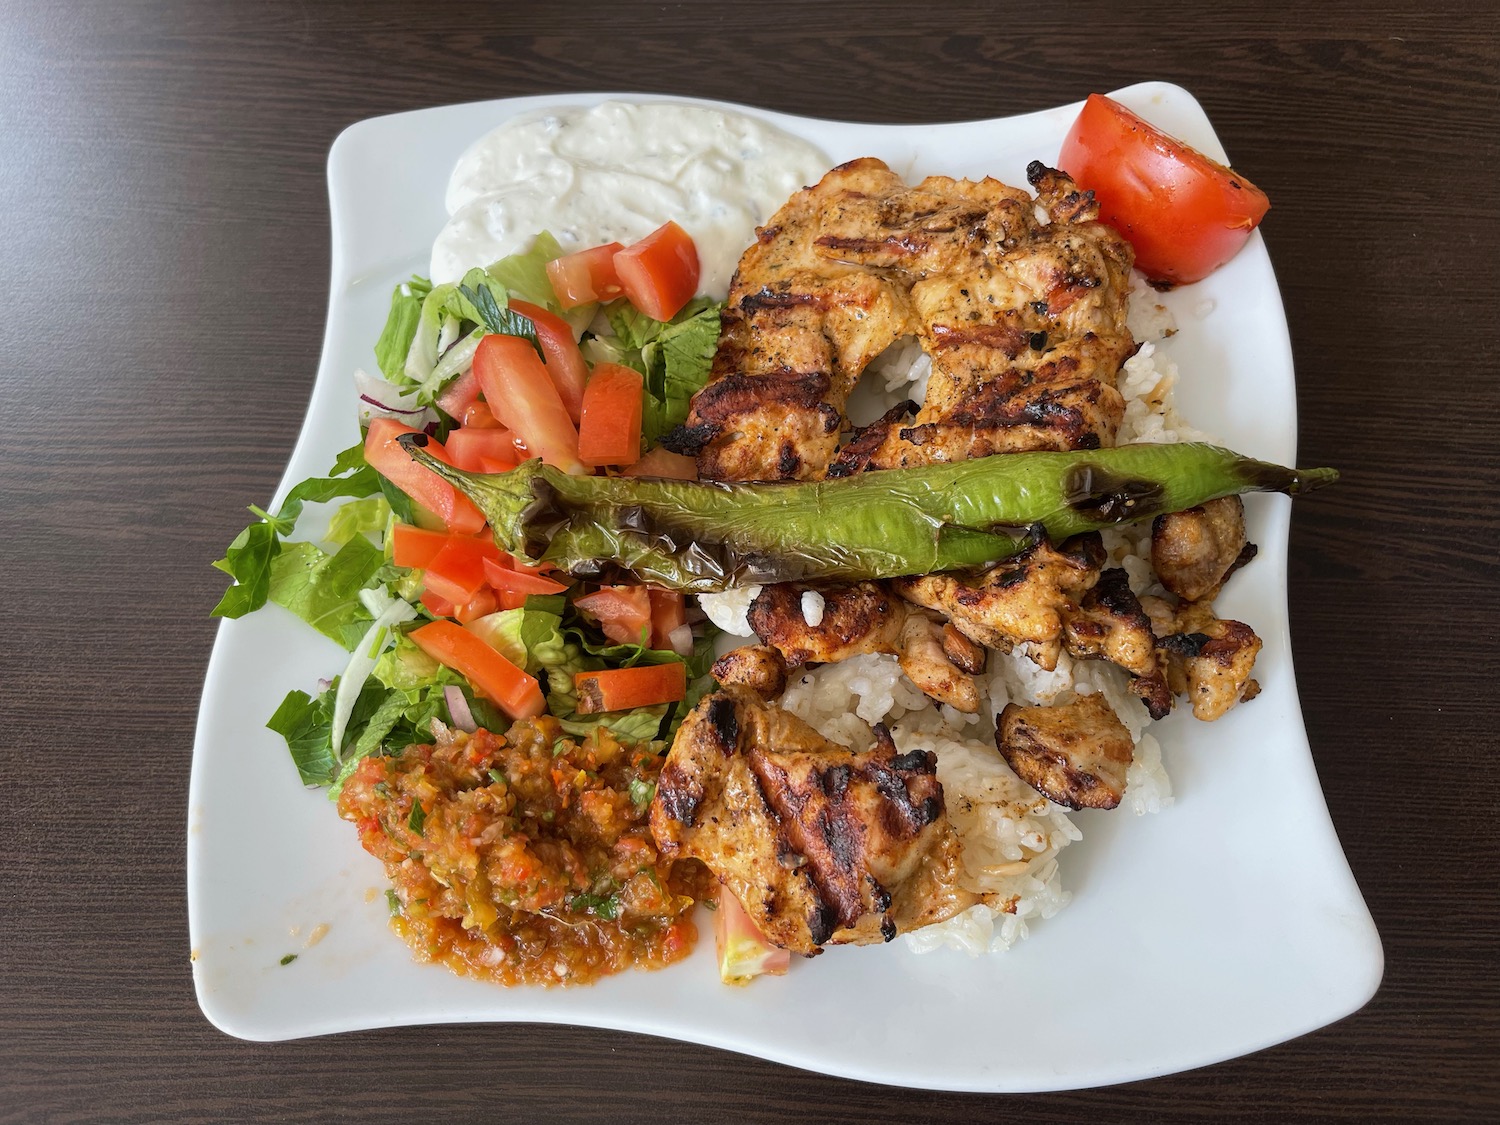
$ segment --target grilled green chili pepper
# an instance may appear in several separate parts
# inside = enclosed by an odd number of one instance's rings
[[[1053,540],[1189,508],[1215,498],[1249,491],[1306,492],[1337,480],[1335,469],[1292,470],[1205,444],[1139,445],[1092,451],[1018,453],[813,482],[734,483],[572,476],[532,460],[505,474],[474,474],[454,468],[425,452],[426,436],[413,433],[399,439],[416,460],[460,489],[485,513],[498,546],[536,562],[549,561],[577,576],[603,578],[624,573],[675,590],[704,594],[746,584],[815,579],[858,580],[984,567],[1016,553],[1044,532]]]

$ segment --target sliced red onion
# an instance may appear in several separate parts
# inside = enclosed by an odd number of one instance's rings
[[[361,370],[355,370],[354,381],[360,404],[359,417],[362,424],[374,417],[388,417],[395,418],[416,429],[424,429],[427,424],[436,421],[438,415],[429,407],[424,407],[419,403],[417,391],[413,390],[403,393],[401,388]]]
[[[690,625],[684,624],[670,631],[667,638],[672,650],[681,656],[687,657],[693,653],[694,639]]]
[[[456,685],[449,685],[444,688],[445,698],[454,726],[471,733],[477,730],[477,724],[461,688]]]
[[[387,405],[369,395],[361,394],[359,400],[373,406],[383,413],[394,415],[419,415],[426,412],[424,408],[403,409]]]

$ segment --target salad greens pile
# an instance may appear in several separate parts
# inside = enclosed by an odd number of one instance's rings
[[[290,691],[266,724],[284,738],[303,783],[328,787],[334,799],[360,759],[433,739],[433,721],[461,726],[454,713],[498,734],[510,724],[505,715],[457,672],[429,657],[407,634],[438,616],[421,603],[422,572],[392,562],[391,528],[418,520],[410,498],[367,463],[362,440],[340,453],[326,475],[296,484],[274,513],[250,506],[256,520],[237,536],[214,566],[234,578],[212,615],[237,619],[272,601],[297,615],[351,654],[345,670],[314,693]],[[606,361],[631,366],[645,375],[642,448],[685,419],[692,394],[706,382],[717,341],[721,304],[697,298],[669,322],[651,320],[624,301],[565,312],[557,304],[544,267],[562,251],[551,234],[542,233],[529,251],[468,272],[458,283],[437,285],[417,276],[395,287],[384,327],[373,351],[384,381],[361,375],[362,415],[387,414],[443,440],[457,422],[437,405],[444,388],[468,371],[480,338],[493,331],[537,341],[534,323],[510,306],[512,295],[562,315],[581,334],[580,347],[591,364]],[[471,630],[542,684],[550,712],[570,735],[583,736],[599,725],[630,741],[666,740],[708,687],[715,629],[705,622],[695,627],[691,652],[682,652],[608,640],[565,594],[528,597],[522,607],[495,612],[470,623]],[[685,663],[690,689],[682,702],[604,714],[578,714],[573,675],[579,672],[673,662]],[[318,541],[291,540],[306,504],[339,501]]]

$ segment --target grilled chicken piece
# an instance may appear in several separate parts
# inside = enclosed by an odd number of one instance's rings
[[[764,587],[748,609],[748,622],[761,641],[779,652],[791,669],[810,663],[831,663],[870,653],[894,653],[908,677],[925,693],[966,713],[977,712],[980,693],[970,674],[953,663],[943,642],[942,625],[896,596],[881,582],[810,586],[798,583],[782,583]],[[823,597],[823,616],[817,625],[809,625],[803,614],[802,594],[813,589]],[[972,652],[962,654],[972,664]]]
[[[1126,773],[1134,755],[1131,735],[1101,695],[1093,694],[1064,705],[1031,708],[1008,703],[999,718],[995,742],[1002,756],[1021,779],[1052,801],[1074,810],[1083,808],[1112,809],[1118,806],[1125,789]]]
[[[780,696],[785,689],[787,681],[787,664],[776,648],[763,645],[745,645],[730,651],[716,660],[711,669],[712,677],[722,686],[738,685],[747,688],[767,702]]]
[[[999,452],[1093,448],[1112,445],[1125,405],[1115,386],[1119,368],[1137,347],[1125,324],[1132,252],[1122,236],[1098,221],[1098,209],[1089,193],[1080,193],[1066,175],[1035,162],[1027,173],[1052,221],[1037,221],[1030,198],[1014,189],[984,190],[987,186],[929,177],[918,189],[932,194],[991,198],[994,210],[972,229],[991,236],[970,238],[965,254],[925,255],[946,264],[946,270],[929,272],[912,286],[911,302],[924,348],[934,359],[925,402],[910,426],[888,416],[858,436],[836,463],[832,474],[964,459]]]
[[[1157,516],[1152,527],[1151,556],[1153,567],[1165,588],[1188,602],[1213,601],[1231,573],[1255,557],[1256,547],[1247,540],[1241,498],[1229,496],[1180,512]]]
[[[1156,652],[1156,641],[1149,618],[1131,589],[1126,572],[1120,568],[1110,568],[1100,574],[1097,584],[1083,596],[1078,605],[1062,609],[1065,648],[1074,658],[1103,660],[1116,664],[1131,674],[1131,690],[1142,699],[1153,719],[1165,718],[1172,706],[1172,695]]]
[[[1094,586],[1106,556],[1098,534],[1090,533],[1069,539],[1058,549],[1043,539],[1028,550],[974,577],[957,574],[937,574],[893,580],[892,584],[903,597],[944,615],[959,632],[980,644],[1007,653],[1020,643],[1030,644],[1030,657],[1043,669],[1054,670],[1063,646],[1063,615],[1073,612],[1080,597]]]
[[[1208,603],[1187,603],[1174,607],[1163,599],[1148,596],[1140,599],[1144,611],[1149,614],[1170,689],[1177,694],[1187,694],[1196,718],[1209,722],[1222,716],[1237,703],[1254,698],[1261,688],[1250,676],[1262,642],[1247,623],[1217,618]]]
[[[907,189],[882,161],[866,157],[833,169],[819,183],[794,195],[757,233],[757,241],[743,254],[731,285],[709,383],[695,395],[686,423],[662,441],[674,451],[697,456],[700,478],[714,480],[805,480],[822,478],[835,453],[847,396],[867,363],[912,329],[906,289],[865,267],[829,258],[816,244],[826,227],[839,225],[846,210],[866,208]]]
[[[697,857],[714,872],[772,944],[811,956],[827,944],[874,943],[950,917],[977,901],[959,886],[960,844],[947,819],[933,755],[923,751],[900,755],[882,727],[873,748],[857,753],[829,741],[789,712],[762,702],[750,690],[733,685],[704,698],[682,724],[662,770],[650,814],[653,834],[664,857]]]

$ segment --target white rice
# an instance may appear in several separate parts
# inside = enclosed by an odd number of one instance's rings
[[[834,741],[860,750],[872,744],[874,723],[885,723],[900,751],[924,749],[935,753],[949,817],[963,845],[963,885],[985,899],[950,920],[906,935],[903,940],[918,953],[948,946],[974,955],[1003,950],[1027,936],[1031,923],[1054,916],[1071,898],[1059,875],[1059,852],[1083,835],[1064,810],[1021,781],[1000,756],[994,744],[995,718],[1007,703],[1062,703],[1081,695],[1102,693],[1136,742],[1122,806],[1139,815],[1161,811],[1173,804],[1172,788],[1144,706],[1128,689],[1128,674],[1111,664],[1060,657],[1055,671],[1041,670],[1020,648],[1010,655],[993,654],[981,685],[987,697],[979,715],[968,715],[929,699],[902,675],[894,655],[866,655],[804,672],[789,684],[781,704]],[[1127,363],[1118,386],[1127,403],[1118,443],[1204,440],[1204,436],[1184,424],[1172,405],[1177,366],[1157,351],[1156,342],[1176,332],[1175,320],[1138,274],[1133,279],[1128,323],[1141,348]],[[913,338],[897,343],[869,366],[889,396],[921,399],[931,362]],[[1150,534],[1148,525],[1104,532],[1104,545],[1113,563],[1124,567],[1137,594],[1162,592],[1149,563]],[[749,638],[747,611],[760,586],[700,597],[705,613],[725,632]],[[804,600],[802,611],[810,624],[821,620],[823,605]]]

